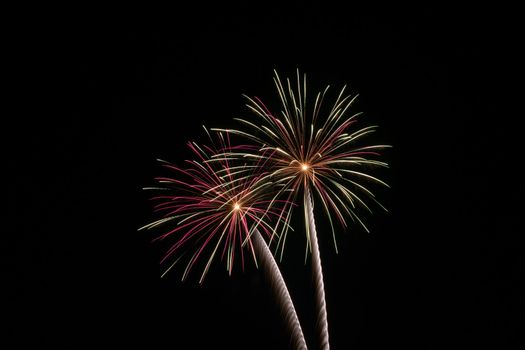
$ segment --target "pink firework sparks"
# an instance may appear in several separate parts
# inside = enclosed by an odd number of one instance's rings
[[[154,211],[161,214],[161,218],[140,229],[151,229],[158,226],[170,227],[154,240],[168,240],[171,244],[160,263],[169,265],[164,274],[182,258],[182,251],[194,250],[186,266],[182,277],[183,281],[202,255],[209,255],[199,281],[202,283],[214,258],[219,254],[222,260],[226,259],[227,270],[231,275],[235,259],[240,258],[243,269],[245,258],[244,248],[249,248],[255,261],[254,247],[251,240],[251,235],[255,229],[269,237],[274,236],[279,223],[286,225],[282,218],[286,217],[284,201],[273,200],[266,195],[271,192],[272,183],[266,180],[268,175],[263,170],[263,159],[250,163],[233,159],[230,154],[241,152],[253,152],[257,150],[249,146],[230,146],[228,134],[217,133],[218,145],[214,145],[211,135],[212,146],[201,146],[191,141],[188,145],[196,159],[186,161],[184,168],[163,161],[163,167],[172,172],[172,176],[155,178],[161,186],[146,188],[162,191],[166,193],[151,198],[158,203],[154,207]]]

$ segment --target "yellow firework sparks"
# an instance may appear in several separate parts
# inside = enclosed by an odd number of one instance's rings
[[[281,106],[281,113],[274,113],[257,97],[246,97],[248,101],[247,106],[258,120],[252,120],[241,118],[235,118],[244,125],[246,130],[234,130],[216,129],[230,132],[252,140],[260,146],[259,152],[230,153],[228,157],[249,157],[265,161],[270,171],[266,178],[281,187],[278,196],[284,196],[288,202],[297,200],[298,193],[315,192],[329,220],[337,252],[333,219],[334,215],[344,227],[348,226],[345,217],[349,217],[368,231],[367,227],[357,213],[357,208],[362,207],[372,213],[368,202],[373,202],[384,208],[375,198],[369,186],[373,183],[388,186],[385,182],[367,172],[374,167],[387,167],[387,163],[377,160],[380,155],[379,151],[391,146],[381,144],[367,145],[363,143],[364,139],[376,130],[376,126],[357,127],[357,118],[361,113],[350,114],[350,108],[358,97],[345,93],[346,86],[342,88],[334,102],[329,106],[324,102],[330,86],[316,94],[312,102],[307,99],[306,75],[301,76],[298,70],[294,84],[289,78],[283,83],[276,71],[274,78]],[[285,226],[278,242],[282,258],[287,231]],[[291,211],[288,211],[286,221],[290,219]],[[311,239],[307,230],[308,241]]]

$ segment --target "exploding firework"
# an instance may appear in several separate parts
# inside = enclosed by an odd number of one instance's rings
[[[281,195],[286,194],[288,203],[295,201],[299,195],[311,191],[317,193],[330,222],[336,252],[337,248],[333,216],[345,227],[348,226],[345,214],[365,229],[369,231],[357,212],[359,206],[373,213],[366,200],[370,200],[386,210],[375,198],[367,183],[374,182],[389,187],[386,183],[365,171],[372,166],[387,167],[387,163],[371,158],[381,156],[378,151],[391,146],[385,145],[360,145],[361,140],[376,130],[377,126],[368,126],[350,130],[357,122],[358,113],[347,116],[349,108],[354,102],[357,96],[345,95],[345,86],[340,92],[336,100],[330,109],[324,110],[323,102],[329,87],[316,95],[312,110],[309,114],[306,107],[306,77],[301,81],[299,71],[295,90],[288,78],[284,87],[276,72],[274,79],[283,109],[278,117],[274,115],[259,98],[246,97],[248,101],[247,107],[261,119],[257,122],[239,118],[235,118],[255,132],[247,132],[243,130],[223,130],[246,137],[262,146],[258,149],[264,153],[240,153],[236,155],[261,159],[271,157],[265,160],[271,170],[268,174],[272,181],[281,187]],[[283,235],[280,246],[282,256],[286,235]]]
[[[306,76],[301,77],[298,70],[295,84],[287,78],[284,86],[276,71],[274,79],[282,109],[280,114],[275,114],[257,97],[251,98],[247,96],[248,101],[247,106],[258,118],[257,122],[241,118],[236,118],[250,131],[240,130],[223,130],[246,137],[259,145],[259,153],[238,153],[237,155],[267,161],[269,172],[266,176],[280,188],[278,195],[284,197],[286,202],[295,202],[299,200],[303,202],[307,241],[306,252],[311,250],[313,272],[316,285],[319,333],[321,348],[328,349],[328,331],[321,263],[319,254],[313,209],[313,193],[319,199],[330,222],[335,249],[337,249],[334,221],[334,216],[344,227],[348,226],[346,216],[368,230],[365,224],[358,214],[358,206],[372,212],[367,202],[375,202],[379,207],[384,208],[377,200],[369,187],[369,183],[375,183],[387,186],[384,182],[366,172],[372,167],[387,167],[387,163],[374,159],[380,156],[379,151],[390,146],[384,145],[365,145],[361,143],[364,138],[375,131],[376,126],[357,127],[357,120],[360,113],[349,115],[349,110],[357,96],[346,95],[344,86],[333,104],[327,108],[324,103],[329,87],[317,94],[311,108],[307,108]],[[283,226],[283,230],[278,239],[277,248],[282,259],[287,233],[287,226]],[[289,222],[292,211],[288,211],[284,220]]]
[[[230,146],[229,141],[222,133],[217,133],[218,145],[200,145],[189,141],[188,146],[196,159],[185,161],[186,166],[180,167],[162,160],[162,166],[174,172],[172,177],[157,177],[156,181],[162,186],[145,188],[164,192],[162,194],[151,198],[158,203],[154,207],[154,211],[159,213],[163,217],[139,229],[150,229],[160,226],[173,226],[154,240],[172,242],[160,263],[169,265],[165,273],[191,248],[195,248],[193,254],[189,259],[183,274],[183,280],[205,252],[210,253],[199,281],[202,282],[214,258],[219,254],[226,263],[227,270],[231,275],[235,259],[240,256],[241,264],[244,268],[246,246],[255,258],[251,236],[256,228],[268,237],[275,234],[275,226],[272,220],[283,216],[284,206],[277,201],[270,201],[265,195],[272,183],[265,181],[258,181],[266,174],[259,170],[262,163],[245,164],[234,164],[235,160],[217,156],[217,154],[235,151],[251,151],[250,146]]]
[[[165,192],[165,194],[153,197],[158,202],[155,206],[155,211],[160,212],[163,217],[139,229],[151,229],[161,226],[171,227],[154,240],[168,240],[172,242],[161,262],[169,264],[165,274],[180,260],[188,249],[193,249],[193,253],[188,261],[182,277],[183,281],[205,251],[209,254],[199,282],[202,283],[216,255],[220,254],[226,261],[227,270],[231,275],[236,257],[240,254],[241,264],[244,268],[244,250],[248,248],[256,263],[259,261],[269,279],[276,301],[283,312],[283,317],[296,349],[306,349],[306,344],[298,318],[286,285],[275,260],[262,236],[273,237],[280,225],[287,225],[283,218],[287,216],[285,210],[288,206],[285,201],[273,199],[271,195],[273,184],[269,181],[264,170],[264,157],[255,162],[239,162],[226,155],[241,152],[255,152],[255,148],[248,146],[231,147],[228,134],[217,133],[218,145],[200,146],[192,142],[187,144],[197,159],[186,161],[186,167],[178,167],[162,160],[163,166],[172,171],[175,176],[155,178],[163,186],[146,188]]]

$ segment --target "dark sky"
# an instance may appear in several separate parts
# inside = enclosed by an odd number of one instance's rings
[[[15,161],[7,163],[14,180],[8,191],[14,248],[7,251],[8,268],[16,277],[8,303],[15,306],[8,329],[19,341],[36,340],[43,344],[131,346],[143,342],[150,349],[287,349],[288,340],[262,274],[249,264],[229,277],[218,261],[201,287],[196,277],[180,283],[180,269],[161,280],[158,260],[163,248],[151,244],[149,235],[136,230],[154,217],[142,187],[150,185],[160,170],[154,159],[182,160],[189,155],[184,145],[188,140],[205,141],[201,127],[234,126],[232,119],[246,112],[241,94],[276,97],[272,81],[273,68],[288,77],[298,68],[306,72],[313,87],[347,87],[360,95],[355,109],[364,112],[363,123],[380,125],[377,140],[394,145],[383,157],[392,167],[381,176],[393,186],[379,195],[391,212],[367,217],[371,234],[356,227],[339,234],[339,255],[334,252],[325,220],[319,221],[332,349],[370,349],[382,347],[424,348],[455,345],[469,348],[489,343],[505,349],[523,344],[518,326],[523,317],[524,242],[518,210],[523,192],[515,112],[503,112],[511,95],[505,81],[513,78],[509,65],[513,57],[507,49],[507,17],[499,12],[427,7],[364,9],[356,7],[336,8],[324,2],[273,6],[263,2],[251,5],[191,5],[184,9],[107,11],[103,9],[71,9],[68,16],[50,16],[29,27],[19,45],[29,52],[20,56],[28,87],[36,97],[22,104],[32,111],[13,121],[12,129],[19,138],[11,146]],[[299,234],[289,242],[290,251],[282,265],[311,349],[315,349],[310,270],[303,262],[304,238]]]

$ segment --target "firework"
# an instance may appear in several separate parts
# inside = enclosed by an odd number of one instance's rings
[[[328,348],[328,330],[321,263],[318,248],[313,210],[314,204],[312,194],[316,194],[329,220],[336,252],[337,247],[334,223],[334,217],[344,228],[348,226],[346,216],[369,231],[356,210],[360,207],[372,212],[367,202],[371,201],[384,208],[374,197],[373,193],[369,188],[369,183],[376,183],[387,186],[383,181],[367,173],[366,169],[377,166],[386,168],[387,164],[376,159],[380,155],[378,151],[390,146],[384,145],[361,145],[362,139],[375,131],[376,126],[357,127],[357,118],[361,113],[349,115],[349,110],[357,96],[346,95],[344,86],[333,104],[328,107],[323,103],[330,87],[316,94],[312,107],[307,109],[306,75],[302,78],[297,70],[296,82],[292,83],[289,78],[284,85],[276,71],[274,79],[282,109],[279,114],[275,114],[257,97],[252,98],[245,96],[248,100],[247,107],[259,118],[255,122],[242,118],[236,118],[250,131],[238,130],[226,130],[247,138],[259,145],[259,153],[238,153],[238,156],[264,160],[268,163],[269,174],[264,175],[280,188],[276,197],[284,196],[286,202],[294,202],[299,200],[303,202],[307,242],[305,252],[311,251],[316,294],[320,343],[323,350]],[[282,257],[288,231],[287,226],[283,226],[282,234],[278,238],[277,249]],[[284,219],[289,222],[292,211],[288,211]]]
[[[182,278],[184,280],[192,268],[205,253],[209,254],[199,281],[202,283],[215,257],[219,254],[226,263],[227,270],[231,275],[235,260],[240,256],[241,264],[244,269],[245,249],[249,250],[256,264],[258,259],[268,277],[276,297],[276,301],[284,312],[285,321],[297,349],[306,349],[306,343],[288,290],[275,260],[261,235],[274,236],[280,224],[287,225],[283,218],[287,216],[284,211],[288,206],[285,201],[272,199],[271,192],[273,185],[268,179],[263,160],[248,163],[237,161],[227,155],[242,152],[255,152],[255,148],[248,146],[231,147],[228,134],[218,133],[217,138],[218,145],[200,146],[193,142],[187,143],[196,159],[186,161],[186,166],[181,168],[162,160],[164,167],[172,171],[174,176],[155,178],[163,186],[146,188],[165,192],[151,199],[158,202],[154,209],[163,217],[139,229],[151,229],[161,226],[171,227],[154,240],[168,240],[172,243],[160,263],[168,265],[163,275],[169,271],[184,255],[189,250],[193,249],[193,253],[188,260]]]
[[[275,231],[269,223],[273,217],[281,217],[284,206],[268,208],[269,201],[262,195],[270,183],[257,181],[265,174],[254,171],[258,164],[232,164],[233,160],[223,157],[213,157],[220,152],[236,150],[249,151],[250,146],[224,147],[229,142],[220,132],[217,137],[219,144],[210,146],[189,142],[188,146],[195,157],[195,160],[186,160],[183,168],[162,160],[162,166],[174,172],[171,177],[157,177],[156,181],[162,186],[145,188],[164,192],[152,198],[156,203],[153,210],[161,214],[161,218],[140,228],[139,230],[171,225],[170,229],[158,236],[154,241],[168,241],[172,243],[160,263],[169,265],[164,274],[191,248],[195,248],[193,254],[189,259],[183,274],[183,281],[192,268],[207,251],[209,255],[200,278],[201,284],[214,258],[219,254],[226,263],[227,270],[231,275],[235,260],[239,257],[243,268],[245,258],[243,246],[247,247],[255,258],[253,245],[250,238],[254,229],[258,228],[262,233],[271,236]]]

